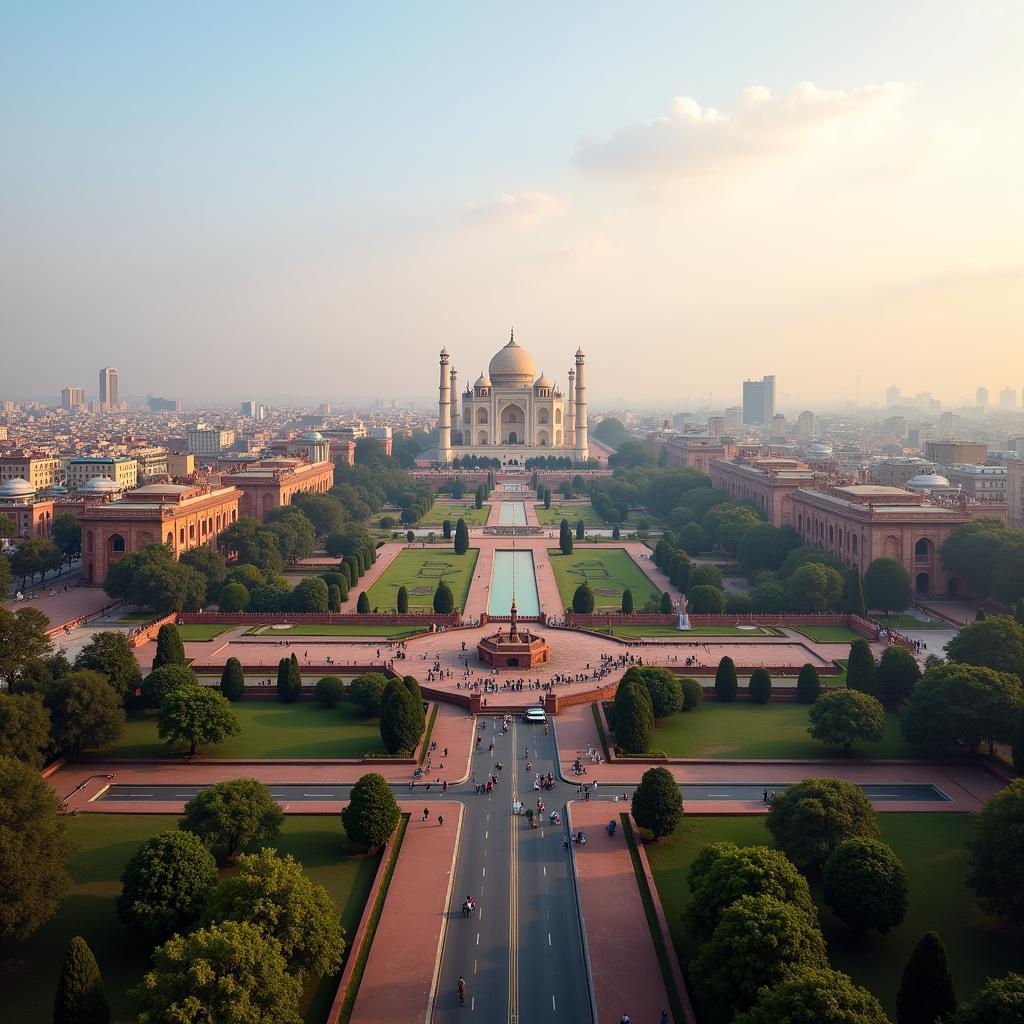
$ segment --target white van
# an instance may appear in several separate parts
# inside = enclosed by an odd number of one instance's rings
[[[529,723],[545,723],[546,719],[545,709],[540,706],[534,706],[526,709],[523,716],[524,722]]]

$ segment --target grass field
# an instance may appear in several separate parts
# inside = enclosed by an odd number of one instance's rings
[[[486,523],[490,509],[489,505],[485,504],[479,509],[474,508],[472,502],[467,505],[444,501],[436,501],[418,525],[424,527],[441,524],[447,519],[452,522],[453,532],[459,518],[463,518],[468,526],[481,526]]]
[[[689,637],[725,637],[746,636],[750,637],[773,636],[783,636],[782,630],[769,626],[757,626],[753,628],[744,628],[733,626],[702,626],[694,627],[689,630],[681,631],[672,626],[627,626],[615,626],[611,633],[625,639],[631,639],[651,637],[671,637],[684,641]]]
[[[821,918],[832,964],[872,991],[895,1020],[895,997],[905,962],[923,932],[936,929],[946,943],[957,995],[962,1000],[976,991],[987,976],[1000,976],[1011,970],[1019,970],[1024,954],[1024,933],[981,912],[965,884],[968,856],[964,844],[971,833],[973,816],[955,813],[880,813],[881,838],[892,847],[907,867],[910,886],[909,910],[904,923],[884,936],[853,934],[824,909]],[[707,843],[726,840],[742,845],[772,844],[761,816],[711,817],[686,816],[672,839],[645,846],[680,961],[685,965],[694,953],[681,918],[690,897],[685,874],[696,853]],[[819,887],[812,886],[818,906],[822,907]]]
[[[229,625],[185,624],[177,627],[181,640],[187,642],[195,642],[210,641],[224,633],[236,627]]]
[[[599,527],[606,526],[589,501],[578,504],[560,504],[553,501],[550,509],[545,509],[542,503],[534,505],[538,521],[542,526],[559,526],[563,518],[568,520],[570,526],[574,529],[577,521],[582,520],[586,527]]]
[[[410,637],[426,631],[425,629],[400,625],[374,625],[369,622],[365,625],[329,624],[306,623],[291,625],[284,628],[276,628],[269,625],[261,625],[250,628],[244,635],[260,635],[278,637],[328,637],[332,636],[377,637],[393,639]]]
[[[562,555],[558,548],[549,549],[550,562],[559,591],[563,607],[571,606],[573,594],[580,583],[587,582],[594,591],[596,612],[605,609],[619,611],[623,594],[624,589],[631,589],[635,608],[642,608],[650,597],[660,598],[660,592],[637,565],[623,548],[575,550],[569,555]]]
[[[848,644],[861,635],[854,630],[846,626],[836,625],[822,625],[812,626],[793,626],[794,631],[805,636],[812,641],[818,643],[844,643]]]
[[[897,629],[902,630],[910,629],[917,630],[933,629],[938,630],[948,630],[956,628],[940,620],[932,619],[927,622],[912,615],[902,614],[900,615],[871,615],[873,619]]]
[[[151,947],[133,931],[118,923],[114,903],[120,888],[120,876],[128,859],[147,837],[176,825],[177,816],[130,814],[84,814],[67,820],[76,849],[71,862],[74,885],[59,907],[57,915],[26,941],[0,945],[0,981],[3,991],[4,1019],[26,1023],[52,1020],[53,996],[67,943],[73,935],[83,935],[96,956],[104,980],[113,1020],[133,1020],[127,993],[149,968]],[[379,859],[362,854],[350,847],[337,817],[288,816],[275,846],[283,853],[292,853],[314,881],[325,886],[336,901],[348,938],[355,933]],[[305,994],[306,1021],[312,1024],[324,1022],[336,986],[335,979],[323,979]]]
[[[201,748],[201,754],[211,758],[360,758],[366,751],[381,749],[377,718],[366,718],[357,706],[345,700],[329,710],[314,701],[301,700],[291,704],[244,698],[232,705],[241,720],[242,732],[221,744]],[[130,716],[119,741],[103,752],[103,756],[122,758],[160,758],[187,753],[187,746],[170,747],[157,737],[157,712],[153,710]]]
[[[746,702],[727,704],[707,702],[694,712],[687,712],[656,722],[652,746],[670,756],[687,758],[758,759],[818,758],[843,755],[841,748],[830,748],[808,735],[808,704],[782,702],[757,705]],[[919,756],[919,752],[905,743],[900,735],[898,714],[890,712],[886,714],[882,740],[878,743],[858,743],[852,750],[850,758],[876,757],[882,758]],[[746,680],[741,680],[741,689],[746,687]]]
[[[398,589],[404,585],[409,595],[409,611],[432,611],[432,600],[439,581],[443,578],[453,591],[456,609],[464,609],[479,550],[472,548],[463,555],[459,555],[450,550],[403,549],[367,592],[370,608],[382,611],[393,611],[396,607]]]

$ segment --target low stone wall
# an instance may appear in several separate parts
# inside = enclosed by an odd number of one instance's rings
[[[788,626],[792,627],[830,625],[845,626],[876,640],[880,627],[865,618],[845,613],[805,614],[769,613],[748,613],[744,614],[689,614],[689,620],[694,627],[732,626],[745,625]],[[566,614],[565,623],[569,628],[588,628],[618,626],[677,626],[678,614],[643,613],[623,614],[619,612],[596,614],[580,614],[571,612]],[[686,631],[680,631],[681,637],[685,637]]]
[[[245,625],[261,625],[269,622],[295,624],[348,625],[438,626],[451,628],[459,625],[462,619],[458,613],[445,614],[423,613],[369,613],[365,614],[351,613],[239,612],[230,613],[211,612],[207,613],[178,613],[173,620],[180,624]]]
[[[179,621],[179,617],[177,613],[171,613],[161,618],[156,620],[149,625],[131,634],[129,638],[129,643],[132,648],[138,648],[155,639],[161,627],[166,624],[174,624]]]

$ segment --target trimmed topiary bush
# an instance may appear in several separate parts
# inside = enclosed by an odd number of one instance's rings
[[[697,679],[689,677],[683,677],[679,680],[683,698],[683,711],[690,711],[696,709],[703,703],[704,695],[703,688]]]
[[[768,672],[763,666],[754,669],[750,678],[749,685],[750,698],[753,703],[760,704],[767,704],[771,698],[772,690],[772,681]]]
[[[315,686],[315,698],[320,704],[328,708],[333,707],[342,699],[344,689],[342,679],[336,676],[328,676],[320,679]]]
[[[802,704],[813,704],[819,697],[821,690],[820,676],[816,668],[810,663],[805,663],[801,668],[798,678],[796,690],[798,699]]]
[[[226,662],[222,671],[220,686],[221,693],[230,701],[234,702],[240,700],[244,694],[244,676],[240,660],[231,656]]]
[[[720,661],[715,678],[715,690],[717,698],[720,702],[726,703],[733,702],[736,698],[738,691],[738,680],[734,662],[729,656],[724,656]]]

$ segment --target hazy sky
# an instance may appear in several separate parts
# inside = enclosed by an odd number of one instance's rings
[[[6,3],[0,11],[0,397],[51,397],[62,384],[82,385],[94,397],[99,366],[119,366],[122,393],[185,399],[433,395],[438,349],[447,345],[465,383],[507,339],[509,326],[547,374],[562,383],[576,347],[587,351],[593,405],[640,397],[735,399],[742,377],[776,372],[785,407],[847,396],[878,400],[889,382],[959,401],[980,385],[1024,387],[1024,3],[1014,0],[696,3],[113,3]]]

